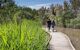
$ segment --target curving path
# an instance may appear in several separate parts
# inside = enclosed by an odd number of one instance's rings
[[[50,31],[50,33],[46,28],[45,31],[49,33],[51,36],[52,37],[49,43],[49,50],[75,50],[75,49],[72,44],[68,36],[65,34],[61,32],[54,32]]]

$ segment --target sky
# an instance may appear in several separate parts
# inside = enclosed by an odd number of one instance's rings
[[[38,9],[42,7],[43,6],[48,8],[51,4],[61,4],[62,5],[64,1],[65,0],[15,0],[15,3],[19,6],[29,7],[33,9]]]

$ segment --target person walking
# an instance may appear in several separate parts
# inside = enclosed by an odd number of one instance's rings
[[[51,25],[51,21],[52,20],[48,19],[47,24],[48,29],[50,32]]]
[[[53,19],[52,24],[52,29],[54,32],[55,21]]]

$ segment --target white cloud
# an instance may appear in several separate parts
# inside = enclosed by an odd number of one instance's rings
[[[33,9],[38,9],[42,7],[43,6],[47,8],[50,7],[51,3],[46,3],[48,4],[40,4],[29,6],[27,6]]]

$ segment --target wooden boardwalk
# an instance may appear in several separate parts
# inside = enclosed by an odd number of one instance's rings
[[[49,50],[75,50],[75,49],[72,44],[68,36],[65,34],[61,32],[54,32],[50,31],[50,33],[46,28],[45,31],[47,31],[51,36],[52,37],[49,43]]]

